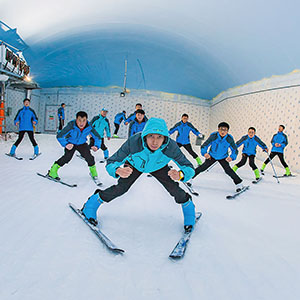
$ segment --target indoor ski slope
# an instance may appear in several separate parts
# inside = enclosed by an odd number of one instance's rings
[[[68,183],[78,183],[78,188],[70,188],[37,176],[36,172],[46,173],[54,161],[62,155],[63,149],[52,135],[35,135],[42,155],[33,161],[28,160],[34,151],[27,136],[15,152],[24,159],[20,161],[4,155],[15,140],[15,136],[7,142],[0,141],[0,178],[1,182],[0,203],[0,299],[44,300],[63,299],[77,300],[88,299],[141,299],[266,300],[298,300],[300,293],[300,184],[300,177],[282,179],[279,185],[273,177],[269,164],[265,178],[257,185],[251,184],[253,173],[248,164],[238,171],[246,184],[250,184],[250,190],[233,200],[226,200],[225,196],[233,192],[235,186],[218,165],[207,173],[200,174],[194,182],[194,187],[200,193],[200,197],[193,197],[196,208],[204,213],[193,234],[184,258],[180,261],[172,261],[167,257],[180,237],[183,221],[181,209],[155,179],[142,175],[128,193],[108,204],[102,205],[98,213],[104,232],[120,247],[126,250],[124,256],[111,254],[88,228],[68,207],[68,201],[80,207],[97,187],[89,176],[87,163],[74,156],[72,161],[59,170],[60,177]],[[116,181],[106,173],[104,164],[97,163],[99,176],[106,188]],[[107,144],[111,154],[121,145],[122,140],[109,140]],[[103,157],[101,149],[96,155],[97,161]],[[283,173],[283,168],[276,167],[279,174]]]

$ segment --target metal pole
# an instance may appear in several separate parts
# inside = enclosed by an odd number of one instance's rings
[[[276,179],[277,179],[277,182],[280,183],[278,177],[278,176],[275,170],[274,166],[270,157],[267,151],[265,151],[267,154],[270,162],[273,169],[274,174]]]

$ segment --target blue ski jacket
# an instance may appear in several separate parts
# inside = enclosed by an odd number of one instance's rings
[[[210,147],[209,153],[214,159],[219,160],[226,158],[229,154],[228,153],[228,149],[230,148],[231,149],[231,153],[230,157],[234,160],[236,159],[238,152],[237,147],[232,136],[229,134],[227,134],[222,138],[218,132],[213,132],[209,137],[203,144],[201,147],[201,153],[203,157],[207,152],[208,148]]]
[[[35,112],[32,108],[24,106],[23,108],[18,111],[14,119],[14,124],[16,125],[17,122],[19,122],[19,131],[33,131],[33,123],[31,122],[35,121],[37,126],[38,120],[38,119]]]
[[[94,145],[98,148],[100,148],[101,144],[101,138],[100,136],[95,129],[91,126],[89,122],[88,121],[85,127],[82,131],[81,131],[77,125],[75,120],[71,120],[57,135],[57,139],[62,146],[64,147],[68,144],[80,145],[86,143],[87,141],[87,136],[91,134],[95,141]]]
[[[277,152],[282,153],[284,152],[284,148],[288,145],[288,140],[287,135],[282,132],[278,132],[278,133],[273,135],[271,142],[273,147],[272,146],[271,152]],[[277,143],[282,145],[280,147],[276,147],[275,144]]]
[[[62,107],[61,106],[58,110],[58,119],[60,119],[60,116],[63,121],[65,118],[64,108]]]
[[[108,121],[107,117],[104,117],[100,114],[99,114],[92,119],[91,123],[92,125],[99,134],[102,139],[104,136],[104,129],[106,132],[107,137],[111,137],[110,127],[109,120]]]
[[[252,155],[256,155],[256,150],[257,146],[261,147],[263,150],[267,149],[267,148],[266,144],[262,142],[260,138],[255,135],[251,139],[248,135],[244,135],[239,141],[238,140],[236,144],[238,148],[242,145],[244,145],[242,152],[243,153],[247,154],[248,156]]]
[[[128,122],[129,123],[134,120],[136,116],[136,112],[135,112],[131,114],[130,114],[128,118],[125,120],[124,119],[124,123]],[[148,117],[147,119],[146,114],[144,117],[146,121],[148,121]]]
[[[177,123],[169,130],[169,133],[170,135],[174,133],[176,131],[178,131],[176,138],[176,142],[182,144],[182,145],[189,144],[190,144],[190,139],[189,135],[191,131],[197,136],[199,136],[201,133],[189,122],[184,123],[181,121]]]
[[[146,122],[145,117],[141,123],[140,123],[136,120],[138,119],[134,119],[134,121],[130,122],[128,133],[128,138],[139,132],[142,132],[146,124]]]
[[[126,120],[125,115],[125,113],[121,112],[122,113],[117,113],[119,114],[115,115],[114,123],[117,124],[119,124],[123,121],[121,120]]]
[[[167,126],[163,119],[155,118],[150,118],[147,123],[143,131],[132,136],[124,143],[118,151],[107,160],[106,168],[108,172],[112,177],[117,178],[116,170],[127,161],[140,172],[149,173],[159,170],[168,164],[172,159],[184,174],[182,181],[188,181],[194,176],[195,172],[193,166],[180,150],[176,142],[169,138]],[[151,151],[146,144],[146,136],[149,134],[160,134],[165,136],[165,141],[159,149],[155,151]]]

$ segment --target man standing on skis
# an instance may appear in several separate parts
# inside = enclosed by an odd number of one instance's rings
[[[101,151],[102,149],[104,155],[104,159],[106,159],[109,157],[109,153],[108,149],[104,143],[104,131],[106,131],[106,134],[109,141],[111,137],[110,126],[109,121],[106,116],[108,111],[106,108],[102,108],[100,114],[96,116],[92,119],[91,124],[100,136],[101,140]],[[90,139],[90,147],[94,146],[94,139],[92,136]]]
[[[180,150],[175,141],[169,138],[166,124],[163,119],[156,118],[152,118],[148,120],[143,131],[134,135],[127,140],[116,153],[109,158],[107,162],[106,169],[111,176],[118,179],[118,183],[104,190],[96,190],[94,194],[89,198],[82,208],[82,212],[88,221],[93,225],[97,225],[97,210],[102,203],[107,203],[120,196],[126,193],[129,189],[142,173],[151,173],[154,178],[156,178],[175,199],[176,203],[181,204],[184,217],[184,227],[187,232],[192,230],[195,223],[195,207],[189,194],[179,187],[178,181],[188,181],[194,174],[194,170],[192,165]],[[179,168],[179,171],[170,168],[168,164],[172,159]]]
[[[231,177],[234,182],[236,186],[236,192],[239,192],[243,189],[242,180],[232,169],[228,163],[236,159],[238,153],[236,145],[232,136],[228,133],[229,129],[229,124],[225,122],[221,122],[218,126],[218,131],[212,133],[209,137],[203,144],[201,147],[201,153],[206,159],[204,163],[200,166],[195,169],[195,177],[207,169],[217,161],[222,167],[227,175]],[[231,155],[227,154],[229,149],[231,149]],[[210,147],[209,152],[207,151]]]
[[[234,165],[233,170],[236,172],[238,168],[239,168],[246,164],[248,157],[249,159],[249,164],[252,169],[254,172],[256,178],[256,182],[260,180],[260,173],[255,163],[256,150],[257,146],[260,146],[263,150],[267,152],[269,150],[268,149],[265,143],[261,141],[261,139],[257,136],[256,135],[256,130],[253,126],[248,129],[248,134],[243,136],[236,144],[238,148],[242,145],[244,145],[242,152],[242,158],[238,164]]]
[[[94,152],[98,150],[100,147],[101,142],[99,134],[96,131],[90,124],[87,120],[87,112],[81,111],[76,114],[76,119],[69,122],[57,135],[57,139],[63,148],[64,146],[64,155],[56,161],[52,166],[48,174],[52,178],[59,180],[58,173],[58,169],[69,162],[72,158],[76,150],[77,150],[86,161],[89,167],[90,173],[92,177],[96,180],[98,176],[96,168],[95,161],[94,157],[90,154],[90,149],[87,143],[87,136],[90,135],[94,138],[94,146],[91,147]]]
[[[26,133],[27,133],[32,144],[34,148],[34,154],[36,157],[39,153],[39,148],[34,138],[34,136],[33,125],[37,125],[38,121],[38,119],[35,112],[32,108],[29,107],[30,103],[30,99],[27,98],[23,100],[24,107],[17,112],[17,113],[14,120],[15,125],[19,127],[19,136],[17,140],[12,146],[9,155],[11,156],[15,156],[15,153],[16,149],[21,142],[25,134]]]
[[[193,123],[188,122],[188,118],[189,118],[187,114],[183,114],[181,118],[181,122],[176,123],[169,131],[170,136],[172,134],[176,131],[178,132],[177,134],[176,141],[179,147],[184,147],[188,152],[196,161],[198,165],[199,165],[203,164],[199,156],[193,150],[191,146],[190,139],[189,134],[190,136],[190,132],[192,132],[197,136],[202,137],[202,134],[191,124]]]
[[[288,140],[287,135],[283,133],[285,127],[284,125],[280,125],[277,133],[273,135],[271,142],[273,147],[272,147],[270,155],[263,164],[261,169],[261,173],[264,174],[264,170],[267,164],[277,155],[279,158],[281,163],[284,167],[286,171],[287,172],[283,175],[286,176],[291,176],[291,173],[289,168],[287,164],[284,159],[284,149],[288,144]]]

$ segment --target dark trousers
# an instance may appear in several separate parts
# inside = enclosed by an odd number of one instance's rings
[[[268,157],[265,161],[265,162],[263,163],[267,165],[270,161],[271,158],[271,161],[276,155],[278,156],[281,163],[284,167],[285,168],[289,167],[288,166],[284,159],[283,153],[275,152],[271,152],[269,156],[270,156],[270,159]]]
[[[256,170],[257,168],[256,164],[255,163],[255,155],[250,155],[250,156],[244,153],[242,155],[242,159],[235,165],[239,168],[245,165],[248,157],[249,157],[249,164],[252,169],[252,170]]]
[[[199,155],[196,154],[193,150],[191,146],[191,144],[184,144],[184,145],[180,143],[177,142],[177,145],[180,147],[184,147],[188,152],[194,159],[198,157]]]
[[[95,160],[93,156],[91,155],[90,150],[90,149],[87,143],[79,145],[74,145],[72,149],[70,150],[69,151],[66,147],[64,151],[65,152],[64,155],[55,162],[56,163],[61,167],[69,162],[72,158],[76,150],[80,153],[82,157],[84,157],[89,167],[95,165]]]
[[[62,129],[64,125],[64,119],[61,119],[60,117],[59,122],[59,126],[58,130],[62,130]]]
[[[100,145],[101,150],[105,151],[106,149],[107,151],[107,148],[105,144],[104,143],[104,138],[101,138],[101,147]],[[94,146],[95,142],[94,138],[92,137],[90,137],[90,142],[89,147],[92,148],[90,147]]]
[[[180,203],[179,204],[187,202],[191,196],[179,187],[179,183],[173,180],[168,176],[168,172],[170,168],[167,164],[166,166],[150,174],[159,181],[169,193],[169,194],[175,198],[176,203]],[[126,193],[142,173],[133,167],[127,162],[126,164],[130,166],[133,170],[132,174],[127,178],[122,178],[120,177],[117,184],[110,187],[105,190],[100,190],[99,193],[100,196],[103,201],[108,202]],[[141,192],[141,199],[142,197],[142,190]]]
[[[115,129],[114,134],[116,134],[117,135],[120,125],[121,124],[114,123]]]
[[[211,159],[206,159],[204,163],[196,168],[195,170],[195,174],[193,178],[194,178],[199,174],[207,169],[217,161],[221,165],[224,170],[226,174],[232,178],[235,184],[238,184],[242,182],[242,180],[232,169],[229,164],[225,159],[217,160],[211,157]]]
[[[26,132],[27,132],[28,135],[31,142],[34,147],[37,145],[37,144],[34,138],[34,134],[33,131],[19,131],[19,135],[17,141],[13,144],[17,147],[21,142]]]

